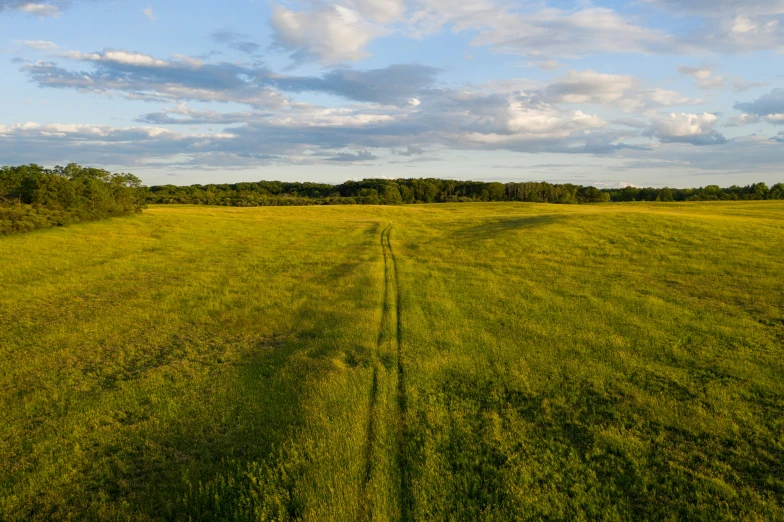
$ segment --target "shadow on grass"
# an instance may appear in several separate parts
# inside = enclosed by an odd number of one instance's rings
[[[451,237],[461,241],[473,241],[487,239],[498,239],[508,235],[519,231],[540,228],[567,220],[570,216],[566,214],[539,214],[541,215],[522,216],[518,216],[499,219],[489,220],[477,225],[459,228]]]
[[[427,457],[435,449],[443,460],[439,468],[448,474],[451,491],[437,491],[421,498],[432,512],[449,513],[454,520],[477,520],[491,511],[495,519],[514,519],[523,505],[532,519],[605,519],[608,513],[622,514],[622,518],[636,520],[663,520],[673,518],[695,520],[729,520],[760,517],[774,520],[784,500],[784,483],[779,479],[784,452],[775,441],[760,434],[776,432],[774,426],[762,427],[752,421],[731,438],[718,433],[707,433],[689,425],[662,425],[637,408],[637,398],[614,386],[597,388],[586,382],[571,382],[567,387],[536,394],[509,388],[502,375],[448,371],[441,377],[438,396],[444,409],[443,424],[435,427],[421,416],[409,449],[423,467],[416,470],[422,485],[439,481],[429,475]],[[672,383],[654,382],[656,391]],[[556,504],[561,511],[554,516]]]

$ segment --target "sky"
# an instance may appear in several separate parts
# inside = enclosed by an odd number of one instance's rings
[[[223,183],[256,180],[342,182],[351,179],[432,177],[494,181],[545,181],[611,187],[632,185],[681,187],[784,182],[784,0],[543,0],[157,0],[0,0],[0,165],[35,163],[48,166],[73,162],[136,174],[147,184]]]

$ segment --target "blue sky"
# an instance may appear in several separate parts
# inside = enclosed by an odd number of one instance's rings
[[[630,1],[420,0],[253,0],[200,1],[0,0],[0,164],[40,163],[49,166],[74,162],[136,173],[148,184],[181,184],[269,179],[337,182],[368,177],[433,177],[508,181],[541,180],[610,186],[702,186],[784,181],[784,0],[634,0]]]

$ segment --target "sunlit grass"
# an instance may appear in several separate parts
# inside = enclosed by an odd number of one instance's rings
[[[784,204],[778,202],[558,206],[508,203],[379,207],[277,208],[153,207],[139,215],[0,239],[0,519],[199,520],[388,520],[637,519],[770,520],[784,517],[784,277]]]

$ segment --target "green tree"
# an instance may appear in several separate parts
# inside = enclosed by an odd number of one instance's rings
[[[389,185],[385,185],[384,188],[382,200],[384,204],[402,204],[403,200],[400,192],[397,186],[391,184]]]
[[[506,188],[503,183],[493,182],[488,184],[486,189],[488,193],[488,197],[489,201],[504,201],[506,193]]]
[[[608,193],[603,192],[596,188],[591,186],[587,187],[583,187],[578,191],[577,198],[579,202],[586,203],[593,203],[604,202],[609,201],[610,197]]]

